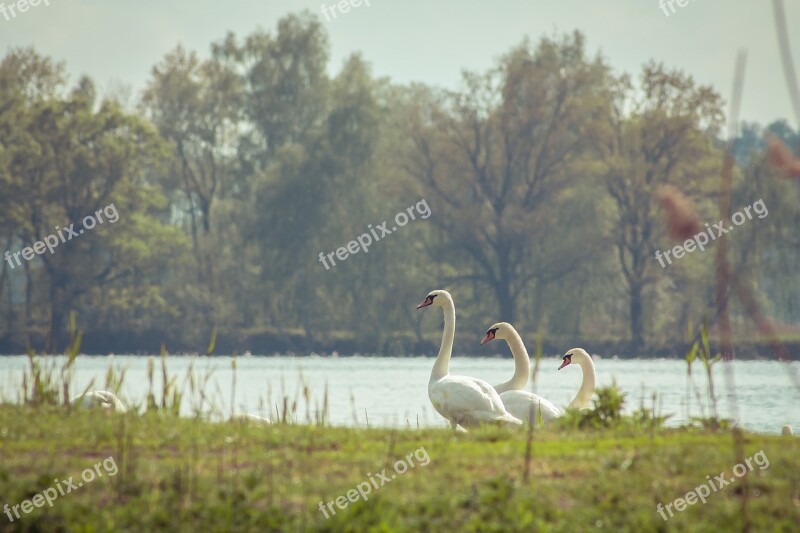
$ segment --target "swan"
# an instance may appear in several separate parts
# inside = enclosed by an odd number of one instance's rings
[[[543,421],[548,421],[561,416],[562,412],[549,401],[533,393],[523,390],[528,381],[530,372],[530,361],[528,353],[520,336],[514,327],[506,322],[500,322],[490,327],[481,343],[481,346],[494,339],[506,340],[512,352],[515,363],[515,371],[511,380],[494,386],[509,413],[524,421],[537,421],[537,405],[541,412]]]
[[[793,430],[791,425],[787,424],[785,424],[782,428],[782,435],[787,436],[792,436],[793,434]]]
[[[237,414],[233,415],[230,419],[232,421],[236,421],[245,423],[250,422],[256,423],[271,424],[273,423],[270,418],[261,416],[255,414],[249,413],[245,413],[243,414]]]
[[[126,408],[124,404],[116,395],[109,391],[95,390],[86,393],[82,395],[77,396],[70,400],[70,404],[86,408],[91,408],[98,407],[122,413],[126,413]]]
[[[455,307],[451,296],[446,290],[434,290],[428,294],[423,302],[418,305],[417,309],[433,305],[444,309],[444,329],[440,349],[432,370],[428,386],[429,397],[436,411],[449,421],[453,429],[457,429],[459,425],[466,426],[474,426],[484,422],[491,422],[509,425],[519,425],[523,423],[507,411],[499,395],[490,384],[480,379],[464,376],[449,375],[449,361],[451,357],[455,328]]]
[[[563,357],[563,361],[558,370],[563,368],[572,363],[576,363],[581,367],[583,376],[581,386],[575,397],[569,405],[567,409],[581,409],[590,407],[590,405],[595,388],[596,377],[595,368],[591,357],[583,348],[574,348],[566,352]]]

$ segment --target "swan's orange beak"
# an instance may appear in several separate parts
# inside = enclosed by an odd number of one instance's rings
[[[480,344],[483,345],[492,340],[495,339],[495,333],[492,331],[488,331],[485,337],[481,342]]]
[[[565,357],[561,365],[559,366],[558,370],[562,369],[563,368],[571,363],[571,359],[566,357]]]
[[[420,309],[431,305],[433,301],[431,297],[426,297],[426,298],[423,302],[416,306],[416,309]]]

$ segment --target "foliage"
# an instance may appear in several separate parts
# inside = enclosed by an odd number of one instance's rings
[[[81,471],[110,456],[119,469],[114,476],[104,475],[16,521],[9,530],[222,531],[435,531],[626,530],[653,531],[666,527],[655,505],[669,503],[721,471],[730,474],[733,464],[730,435],[694,429],[597,429],[592,431],[536,429],[528,483],[521,478],[527,438],[525,432],[486,427],[458,435],[447,429],[401,430],[253,424],[234,422],[212,423],[196,418],[109,413],[102,416],[88,410],[64,411],[45,406],[0,405],[0,443],[4,459],[0,467],[0,492],[11,506],[53,485],[55,479],[79,478]],[[742,528],[742,516],[736,511],[743,489],[749,492],[749,519],[754,530],[791,530],[800,519],[796,505],[789,505],[798,481],[797,439],[747,434],[744,454],[749,457],[762,448],[771,463],[767,469],[756,468],[743,479],[669,519],[668,527],[692,532]],[[390,476],[393,462],[423,447],[431,461],[425,467],[420,463],[356,502],[326,519],[318,503],[333,501],[384,468]]]
[[[615,384],[605,387],[597,387],[593,401],[593,407],[580,410],[570,409],[558,420],[557,425],[564,428],[588,428],[592,429],[611,428],[632,428],[636,430],[654,430],[662,427],[666,421],[671,415],[662,415],[657,413],[654,396],[652,408],[647,408],[643,404],[636,410],[628,414],[623,413],[625,401],[625,395]]]
[[[169,377],[167,370],[167,354],[166,347],[162,345],[160,357],[161,365],[161,397],[158,401],[154,392],[154,371],[155,369],[154,358],[149,357],[147,367],[148,391],[146,402],[146,411],[161,412],[175,417],[179,416],[181,404],[183,397],[183,392],[177,389],[177,376]]]
[[[431,288],[446,287],[457,297],[460,329],[480,330],[488,319],[516,321],[552,339],[605,341],[639,354],[656,344],[673,347],[684,326],[706,314],[712,297],[713,254],[697,252],[661,270],[652,252],[673,246],[664,236],[652,192],[662,184],[674,184],[694,201],[703,220],[712,221],[720,158],[720,96],[682,72],[649,60],[637,79],[612,69],[579,32],[522,41],[483,72],[466,68],[460,88],[448,91],[376,77],[362,55],[352,53],[332,75],[327,30],[308,13],[284,17],[273,31],[225,35],[204,54],[178,46],[154,66],[134,113],[111,98],[99,98],[93,80],[84,77],[69,85],[64,66],[30,49],[11,49],[0,62],[0,251],[17,252],[72,222],[81,230],[83,217],[113,202],[120,217],[17,266],[4,258],[0,272],[0,350],[20,352],[28,342],[52,354],[68,347],[68,313],[76,310],[91,354],[123,350],[155,354],[163,341],[181,351],[204,353],[209,331],[217,331],[216,352],[246,351],[248,338],[274,352],[288,349],[385,353],[427,353],[430,339],[412,304]],[[739,226],[730,238],[734,267],[760,288],[762,308],[787,325],[800,320],[796,220],[796,185],[776,178],[765,161],[762,135],[767,130],[797,149],[800,137],[782,120],[768,126],[745,125],[736,148],[734,210],[762,198],[771,215]],[[384,223],[395,228],[394,216],[425,198],[431,218],[413,221],[327,270],[318,259]],[[731,315],[743,339],[755,337],[732,302]]]
[[[75,361],[80,352],[80,347],[83,333],[76,328],[76,313],[70,313],[69,328],[71,341],[64,356],[64,360],[59,369],[55,358],[40,358],[32,347],[28,347],[27,354],[30,367],[23,374],[21,403],[34,406],[47,405],[68,405],[70,400],[69,392]],[[112,367],[109,367],[107,374],[107,384],[112,386],[115,393],[121,386],[121,379],[118,379]]]

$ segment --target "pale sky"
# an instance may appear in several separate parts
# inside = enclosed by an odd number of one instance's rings
[[[586,36],[590,52],[600,51],[616,70],[637,74],[642,64],[651,58],[684,70],[700,82],[713,85],[727,100],[731,90],[736,51],[742,47],[749,53],[741,118],[765,124],[781,117],[796,125],[789,101],[774,30],[771,3],[766,0],[692,0],[666,17],[657,0],[423,0],[363,0],[361,5],[327,22],[321,11],[322,4],[335,5],[335,1],[309,0],[42,0],[40,4],[7,20],[0,10],[0,50],[4,55],[10,47],[33,45],[41,53],[66,62],[73,81],[79,74],[89,74],[103,91],[121,85],[131,86],[137,97],[154,65],[179,43],[206,56],[211,42],[221,39],[229,30],[241,37],[260,27],[272,32],[281,16],[306,9],[320,16],[329,34],[331,46],[330,72],[334,75],[348,55],[359,50],[372,65],[375,76],[386,76],[399,83],[415,81],[450,88],[458,87],[461,69],[483,71],[527,35],[535,42],[543,35],[581,30]],[[800,0],[785,0],[795,62],[800,71]],[[8,8],[20,0],[0,0]]]

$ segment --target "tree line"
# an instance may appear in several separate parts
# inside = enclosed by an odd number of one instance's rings
[[[578,31],[519,43],[484,72],[466,70],[457,91],[417,84],[401,85],[373,75],[368,63],[356,52],[330,77],[328,38],[318,18],[305,13],[284,17],[273,31],[222,37],[203,55],[178,46],[153,67],[143,92],[135,101],[120,93],[101,96],[88,76],[69,84],[65,66],[28,48],[9,50],[0,65],[0,253],[21,251],[72,223],[80,231],[85,217],[113,203],[120,218],[19,264],[4,259],[0,273],[0,351],[17,353],[28,344],[54,352],[64,348],[70,314],[74,312],[89,352],[152,352],[165,342],[171,350],[204,351],[213,335],[219,351],[332,351],[402,354],[426,351],[437,335],[413,308],[430,289],[447,288],[455,296],[462,338],[500,320],[514,322],[522,333],[539,334],[561,348],[606,343],[622,352],[641,354],[683,342],[688,324],[699,324],[714,306],[713,253],[694,253],[662,269],[654,252],[669,247],[656,192],[671,184],[692,199],[703,221],[717,222],[719,178],[725,151],[723,102],[717,91],[653,60],[634,73],[615,72]],[[784,120],[768,125],[742,124],[737,141],[732,209],[763,199],[770,216],[748,222],[731,233],[731,259],[739,275],[757,287],[763,308],[796,337],[800,320],[799,234],[796,184],[778,178],[765,160],[765,131],[797,150],[800,137]],[[318,258],[424,199],[432,214],[329,270]],[[734,305],[731,316],[740,340],[755,336],[742,311]],[[459,349],[479,351],[467,342]]]

